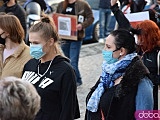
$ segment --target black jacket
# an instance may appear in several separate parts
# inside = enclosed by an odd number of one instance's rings
[[[41,97],[41,108],[37,115],[35,120],[73,120],[74,118],[78,118],[80,117],[79,110],[78,102],[76,94],[76,82],[75,74],[73,69],[69,63],[69,60],[61,56],[56,56],[58,57],[55,57],[47,73],[46,71],[48,67],[49,67],[50,61],[44,63],[40,63],[39,60],[33,59],[32,59],[28,62],[26,64],[24,68],[24,73],[22,79],[23,79],[27,80],[33,84]],[[39,77],[38,72],[38,64],[39,66],[39,72],[41,75],[45,73],[46,72],[46,73],[43,77]]]
[[[8,8],[7,3],[6,3],[1,7],[0,8],[0,12],[4,12],[7,13],[11,12],[19,19],[21,24],[23,28],[25,33],[26,33],[26,13],[23,7],[17,3],[13,6],[9,7]]]
[[[120,84],[117,85],[105,90],[105,91],[101,97],[100,104],[99,102],[99,107],[97,112],[93,113],[87,110],[86,111],[85,120],[101,120],[101,113],[102,111],[105,119],[106,120],[134,120],[134,113],[136,109],[135,104],[135,99],[137,92],[137,88],[140,81],[142,79],[146,76],[148,76],[148,70],[144,65],[140,59],[139,57],[135,57],[127,68],[125,73],[120,83]],[[91,90],[87,97],[86,103],[87,103],[90,97],[96,88],[97,88],[99,81],[98,81],[94,87]]]
[[[160,47],[156,47],[156,48],[149,52],[144,53],[142,59],[144,64],[149,70],[151,79],[154,84],[160,84],[160,75],[158,75],[158,70],[157,57],[159,50],[160,52]]]

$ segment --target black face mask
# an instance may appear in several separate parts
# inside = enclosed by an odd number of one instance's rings
[[[10,0],[3,0],[4,3],[8,2]]]
[[[2,38],[1,35],[5,33],[3,32],[4,33],[0,34],[0,44],[6,45],[5,44],[5,39],[7,38]]]

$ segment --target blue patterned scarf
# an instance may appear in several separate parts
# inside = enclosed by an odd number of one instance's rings
[[[114,86],[114,80],[115,80],[124,74],[127,67],[131,62],[134,57],[137,56],[137,53],[132,53],[127,55],[122,59],[112,64],[108,64],[104,61],[103,60],[102,67],[102,73],[100,79],[100,84],[99,82],[98,86],[92,94],[87,104],[87,110],[91,111],[92,112],[97,112],[98,107],[100,99],[100,98],[104,92],[105,89]]]

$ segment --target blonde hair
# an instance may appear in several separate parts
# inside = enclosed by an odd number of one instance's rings
[[[58,54],[62,54],[59,47],[59,36],[55,25],[52,19],[48,16],[44,14],[43,14],[40,22],[37,23],[30,28],[30,33],[33,32],[39,32],[41,33],[41,37],[45,40],[47,41],[48,39],[53,38],[54,40],[54,48],[56,53]]]
[[[18,78],[12,77],[8,77],[1,80],[0,81],[0,120],[33,120],[35,116],[39,110],[40,106],[40,98],[36,90],[32,84],[27,81],[24,81]]]

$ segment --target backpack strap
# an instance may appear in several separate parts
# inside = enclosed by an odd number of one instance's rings
[[[157,74],[160,75],[160,50],[157,55],[157,63],[158,69]]]

